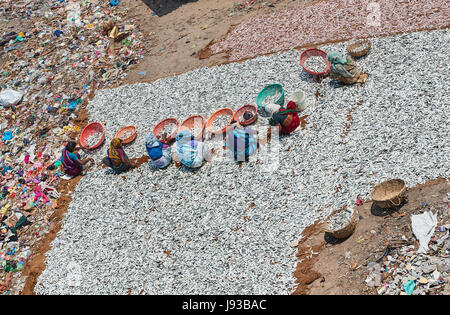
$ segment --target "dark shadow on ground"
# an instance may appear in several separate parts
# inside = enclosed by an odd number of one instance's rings
[[[150,9],[156,13],[156,15],[160,17],[165,15],[177,9],[184,4],[191,3],[191,2],[195,2],[198,0],[142,0],[143,3],[147,5]]]
[[[391,208],[386,208],[386,209],[376,206],[375,203],[372,203],[371,208],[371,214],[375,216],[381,216],[379,217],[386,216],[392,214],[396,212],[406,204],[407,202],[405,199],[399,206]]]
[[[352,235],[349,235],[349,237],[342,239],[338,239],[334,237],[330,234],[326,232],[324,234],[324,241],[329,244],[336,245],[342,243],[350,237]]]

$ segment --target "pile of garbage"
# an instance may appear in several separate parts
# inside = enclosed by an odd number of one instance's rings
[[[450,250],[448,238],[450,227],[450,222],[448,214],[449,201],[450,194],[444,198],[444,208],[440,212],[433,211],[411,216],[411,222],[413,233],[420,243],[417,249],[415,245],[407,244],[387,248],[384,257],[376,262],[372,262],[368,264],[367,269],[368,274],[366,280],[367,285],[371,287],[376,287],[378,294],[383,295],[412,295],[449,294],[450,288],[449,282],[450,272]]]
[[[146,45],[142,34],[135,25],[135,21],[126,16],[126,8],[121,8],[120,1],[106,1],[92,0],[78,1],[55,0],[24,1],[0,1],[0,24],[4,23],[0,37],[0,240],[0,294],[8,294],[13,273],[21,270],[31,254],[33,245],[43,237],[49,228],[49,217],[60,206],[57,201],[61,194],[56,189],[59,178],[63,175],[59,158],[65,142],[76,137],[83,126],[79,111],[93,90],[120,84],[126,75],[126,69],[143,58],[146,51]],[[23,25],[8,22],[14,19],[24,20]]]

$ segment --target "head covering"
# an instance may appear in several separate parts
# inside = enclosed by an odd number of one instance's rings
[[[163,149],[163,143],[159,142],[156,138],[152,133],[149,133],[145,138],[145,143],[147,151],[149,155],[152,160],[156,160],[160,158],[163,154],[162,147]]]
[[[73,152],[76,146],[76,143],[72,141],[71,141],[67,143],[66,148],[69,152]]]
[[[71,176],[76,176],[81,173],[82,169],[81,165],[76,161],[72,160],[69,155],[70,151],[65,148],[64,147],[62,154],[62,162],[64,169],[65,173]],[[76,154],[77,157],[80,158],[80,154]]]
[[[352,73],[351,75],[345,68],[345,65],[349,63],[348,59],[344,58],[339,54],[335,52],[331,53],[330,52],[327,56],[328,61],[330,61],[331,65],[330,70],[334,73],[340,75],[344,77],[352,77]]]
[[[192,140],[193,140],[193,136],[191,132],[188,130],[183,130],[179,132],[176,138],[177,145],[178,144],[183,144],[188,142]]]
[[[116,161],[121,161],[121,159],[119,153],[117,149],[120,149],[122,146],[120,139],[116,138],[115,138],[113,139],[112,140],[110,146],[108,150],[108,156],[111,160]]]
[[[201,166],[203,162],[203,158],[204,148],[203,143],[195,140],[192,134],[189,130],[183,130],[176,136],[176,151],[179,159],[182,164],[188,167],[192,168],[196,168]]]
[[[232,150],[235,161],[247,161],[252,154],[256,152],[257,148],[257,142],[255,136],[255,131],[250,128],[235,127],[233,130],[227,133],[227,141],[225,142],[225,146]]]

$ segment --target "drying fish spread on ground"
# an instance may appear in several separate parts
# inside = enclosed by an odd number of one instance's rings
[[[308,58],[305,63],[305,67],[309,70],[318,73],[326,70],[326,64],[324,61],[322,57],[318,56],[312,56]]]
[[[254,104],[258,91],[275,81],[284,87],[287,101],[296,91],[303,91],[312,101],[304,112],[307,126],[262,147],[271,154],[256,154],[255,159],[241,165],[229,160],[212,160],[195,171],[179,168],[173,164],[163,171],[155,171],[145,164],[125,174],[121,180],[98,167],[83,177],[77,186],[62,228],[47,255],[46,268],[38,279],[35,289],[38,294],[139,294],[143,289],[146,294],[289,294],[296,286],[293,276],[297,261],[295,250],[289,245],[308,226],[318,219],[324,219],[334,210],[353,205],[357,197],[368,199],[372,187],[380,181],[393,177],[402,177],[409,187],[440,177],[447,178],[449,174],[448,121],[449,87],[447,83],[449,30],[442,30],[374,39],[371,53],[358,62],[358,68],[371,75],[364,85],[342,85],[328,78],[318,83],[302,70],[298,62],[299,51],[290,51],[218,67],[204,68],[148,84],[139,84],[99,91],[88,106],[91,121],[107,121],[109,125],[136,125],[141,134],[148,134],[157,123],[166,117],[167,104],[184,104],[171,109],[171,115],[182,120],[194,114],[208,117],[224,104],[235,104],[234,111],[244,104]],[[139,137],[125,149],[130,157],[144,156],[144,137]],[[66,266],[83,268],[79,285],[68,287],[65,280],[70,272]],[[344,44],[319,46],[325,51],[345,52]],[[115,130],[105,128],[107,142],[113,138]],[[92,156],[97,160],[103,157],[104,152],[93,152]]]
[[[225,127],[230,121],[232,117],[231,115],[220,115],[214,120],[212,126],[212,130],[219,130]]]

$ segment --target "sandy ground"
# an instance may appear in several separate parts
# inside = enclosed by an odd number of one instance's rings
[[[312,0],[257,0],[251,5],[244,5],[251,1],[233,0],[201,0],[183,5],[177,9],[163,16],[152,15],[153,11],[140,0],[122,0],[120,4],[129,7],[129,14],[138,20],[142,29],[149,37],[150,51],[146,58],[137,65],[133,65],[126,79],[126,83],[147,82],[162,78],[179,74],[201,67],[208,67],[227,62],[227,54],[218,54],[205,59],[200,59],[199,54],[208,44],[225,36],[232,27],[249,18],[295,6]],[[242,7],[234,5],[242,3]]]

